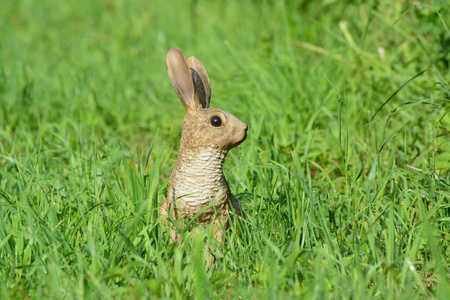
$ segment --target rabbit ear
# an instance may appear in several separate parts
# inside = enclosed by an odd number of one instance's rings
[[[173,48],[168,51],[166,57],[166,61],[169,77],[171,81],[173,86],[186,109],[187,110],[195,109],[194,98],[195,92],[194,85],[191,73],[186,59],[184,55],[179,48]]]
[[[201,104],[203,108],[208,108],[210,103],[211,93],[211,89],[210,80],[206,70],[200,61],[196,57],[192,56],[187,59],[189,67],[191,70],[192,76],[194,83],[195,90],[196,90],[198,95],[198,99]]]

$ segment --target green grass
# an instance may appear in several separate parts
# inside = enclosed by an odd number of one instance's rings
[[[201,298],[284,299],[303,297],[309,299],[397,299],[450,298],[450,54],[449,7],[447,1],[412,2],[384,1],[111,1],[2,0],[0,10],[0,298],[86,299],[131,298]],[[171,246],[156,223],[158,206],[164,200],[169,176],[176,159],[184,109],[172,88],[165,67],[165,53],[172,47],[180,47],[186,55],[195,55],[205,64],[212,81],[212,106],[228,110],[249,124],[249,139],[229,153],[224,171],[234,194],[239,198],[249,218],[228,233],[228,241],[215,256],[219,268],[208,269],[204,263],[206,243],[213,243],[207,231],[184,232],[184,243]]]

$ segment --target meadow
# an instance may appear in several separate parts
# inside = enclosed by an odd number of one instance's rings
[[[450,9],[447,1],[277,0],[273,1],[141,0],[60,1],[52,0],[1,0],[0,9],[0,299],[301,299],[450,299]],[[226,244],[215,244],[207,229],[183,232],[184,242],[172,245],[157,223],[158,209],[166,194],[169,177],[177,157],[184,110],[168,78],[164,55],[173,46],[199,58],[208,70],[212,85],[211,106],[229,111],[250,125],[247,140],[229,153],[223,170],[232,190],[248,216],[228,232]],[[207,268],[205,243],[214,245],[217,267]]]

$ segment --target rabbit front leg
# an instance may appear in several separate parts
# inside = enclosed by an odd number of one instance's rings
[[[162,204],[159,213],[161,217],[161,226],[165,234],[170,229],[170,239],[171,243],[180,242],[180,235],[174,228],[175,226],[178,230],[182,230],[184,227],[184,220],[180,217],[180,213],[176,206],[167,198]]]
[[[212,236],[217,242],[217,243],[213,240],[209,245],[209,250],[206,254],[206,261],[209,270],[212,267],[215,261],[215,257],[214,257],[213,253],[221,254],[222,252],[219,246],[224,244],[225,238],[225,230],[227,230],[229,226],[229,222],[228,218],[226,214],[222,214],[213,221],[212,226]],[[218,268],[218,262],[216,262],[215,267]]]
[[[227,230],[229,226],[229,222],[227,216],[225,215],[221,215],[221,216],[215,219],[213,223],[213,236],[217,241],[220,245],[224,242],[225,238],[225,230]]]

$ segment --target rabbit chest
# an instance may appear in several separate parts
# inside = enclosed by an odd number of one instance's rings
[[[221,208],[227,205],[231,195],[227,182],[223,174],[222,168],[226,154],[225,150],[206,148],[199,151],[180,151],[176,165],[172,173],[169,186],[168,197],[182,213],[184,215],[191,218],[204,209],[204,208],[212,203],[216,209],[220,212]],[[212,207],[203,213],[208,215],[215,211]]]

